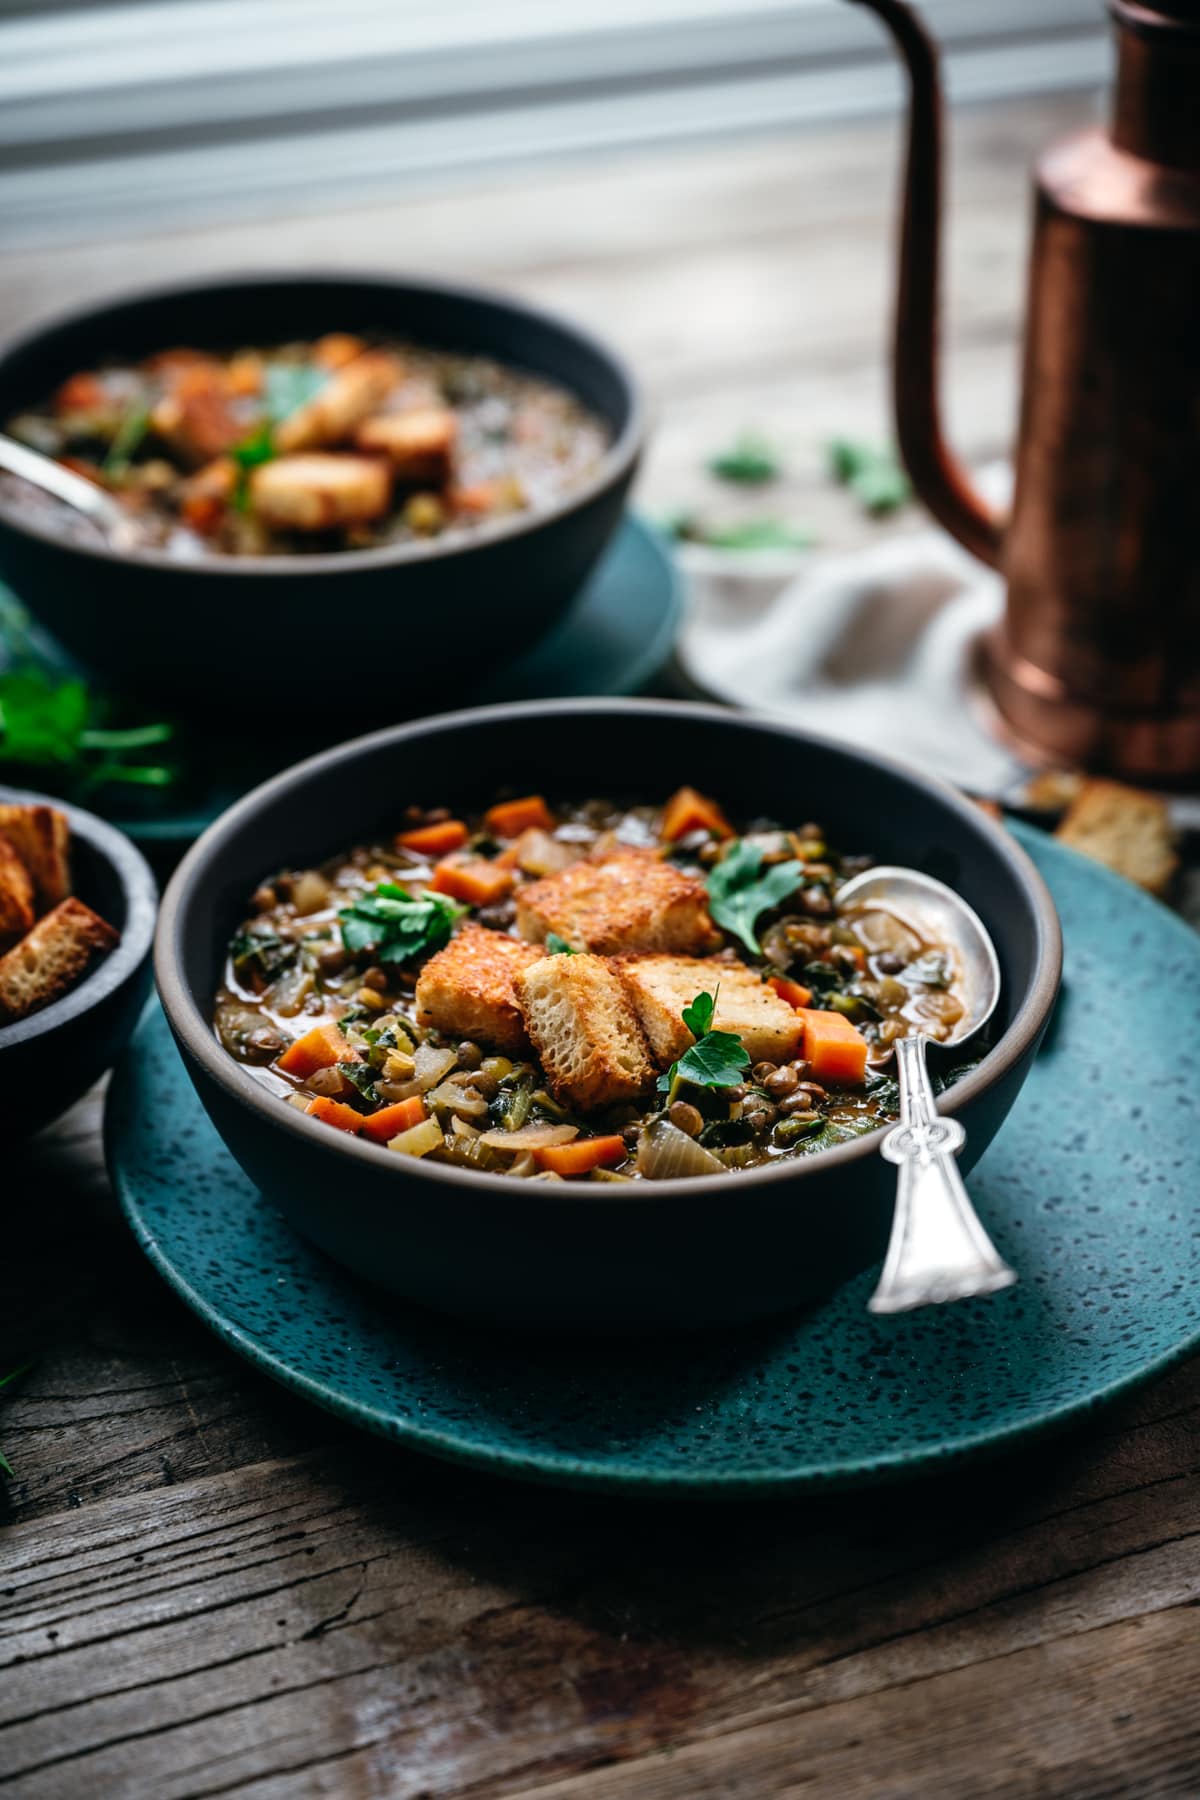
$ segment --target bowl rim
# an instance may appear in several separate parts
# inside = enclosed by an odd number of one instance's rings
[[[208,555],[186,560],[156,548],[117,550],[98,536],[96,542],[68,539],[45,523],[26,519],[0,497],[0,526],[84,559],[208,577],[234,574],[268,578],[293,578],[447,560],[551,526],[582,511],[634,470],[647,436],[647,405],[632,367],[618,350],[566,315],[487,286],[347,268],[330,275],[311,267],[234,271],[205,280],[164,283],[131,290],[58,312],[37,324],[20,328],[0,341],[0,388],[9,362],[56,332],[86,324],[100,315],[142,305],[279,284],[315,288],[362,286],[440,296],[495,308],[570,339],[610,368],[623,390],[629,407],[625,421],[587,482],[554,504],[478,526],[460,538],[411,542],[361,550],[269,555]]]
[[[155,941],[155,977],[168,1022],[189,1056],[237,1104],[320,1153],[349,1157],[380,1170],[389,1165],[398,1178],[453,1186],[495,1196],[497,1175],[395,1157],[385,1146],[337,1131],[282,1102],[220,1046],[208,1017],[183,978],[179,945],[192,885],[246,821],[313,775],[386,745],[479,723],[502,725],[517,716],[546,720],[593,715],[645,716],[766,729],[789,740],[831,749],[924,790],[973,829],[1009,866],[1031,900],[1035,927],[1034,973],[1028,991],[1003,1035],[973,1070],[947,1092],[941,1109],[952,1115],[989,1088],[1020,1060],[1044,1027],[1058,991],[1062,964],[1062,935],[1056,909],[1045,882],[1024,849],[1000,825],[949,784],[885,753],[863,750],[763,714],[738,712],[709,704],[668,700],[588,698],[507,703],[440,714],[377,730],[300,762],[252,790],[215,821],[183,856],[163,895]],[[539,1189],[547,1206],[644,1204],[650,1201],[689,1200],[712,1189],[710,1177],[685,1177],[646,1183],[590,1183],[523,1183],[522,1196],[530,1200]],[[738,1171],[736,1192],[798,1180],[816,1171],[848,1166],[877,1152],[884,1126],[813,1156]]]
[[[73,839],[82,840],[115,871],[124,895],[126,916],[117,946],[62,997],[20,1020],[0,1024],[0,1054],[73,1023],[116,992],[142,966],[153,944],[159,890],[147,859],[119,829],[90,812],[56,796],[0,785],[0,802],[51,806],[66,815]]]

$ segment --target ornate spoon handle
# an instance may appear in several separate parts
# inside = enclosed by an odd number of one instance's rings
[[[965,1141],[965,1131],[957,1120],[939,1118],[926,1066],[926,1038],[920,1036],[899,1038],[895,1045],[902,1119],[883,1140],[881,1155],[898,1166],[897,1196],[891,1238],[881,1278],[868,1307],[875,1313],[892,1313],[997,1291],[1014,1283],[1017,1276],[997,1253],[973,1209],[954,1157]]]

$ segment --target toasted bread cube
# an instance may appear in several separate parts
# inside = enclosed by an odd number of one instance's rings
[[[457,431],[457,419],[453,412],[443,407],[377,415],[366,419],[358,428],[355,437],[356,446],[362,451],[388,456],[397,480],[403,484],[442,488],[450,478]]]
[[[528,1034],[544,1070],[551,1092],[561,1101],[586,1112],[639,1097],[654,1085],[657,1073],[624,982],[614,965],[606,958],[593,954],[558,955],[540,958],[516,977],[516,990]]]
[[[56,808],[45,805],[0,804],[0,832],[9,842],[28,871],[33,881],[35,910],[40,913],[49,910],[69,895],[71,884],[69,858],[70,831],[66,816]]]
[[[1160,897],[1166,896],[1179,863],[1167,804],[1161,797],[1111,781],[1097,779],[1085,783],[1069,807],[1056,832],[1055,837]]]
[[[0,834],[0,952],[8,949],[31,929],[35,920],[33,879],[10,839]]]
[[[600,863],[582,862],[528,886],[516,896],[519,934],[531,941],[544,941],[550,931],[560,935],[572,948],[606,954],[658,951],[683,955],[700,954],[717,948],[721,941],[709,917],[704,884],[649,852],[630,850],[612,856]]]
[[[167,372],[168,388],[151,410],[150,424],[155,434],[164,440],[181,460],[198,467],[208,463],[233,449],[248,434],[249,422],[230,385],[227,368],[215,360],[203,359]]]
[[[0,958],[0,1019],[11,1021],[25,1017],[60,998],[79,981],[98,958],[107,954],[119,943],[119,934],[90,908],[76,898],[67,898],[39,920],[17,945]]]
[[[380,459],[350,455],[315,454],[283,457],[254,468],[249,479],[252,512],[267,525],[300,531],[320,531],[347,524],[368,522],[385,514],[390,504],[391,482],[387,465]]]
[[[416,985],[417,1020],[448,1035],[473,1040],[508,1053],[527,1054],[529,1046],[514,984],[517,975],[542,957],[539,948],[470,922],[463,925],[448,945],[424,963]]]
[[[342,442],[352,435],[356,426],[382,404],[403,373],[399,359],[387,351],[370,351],[355,358],[336,371],[311,399],[293,411],[275,427],[274,446],[285,455]]]
[[[654,1057],[666,1069],[695,1041],[680,1015],[701,992],[717,995],[712,1029],[738,1035],[753,1062],[785,1063],[803,1054],[804,1018],[754,970],[743,964],[660,956],[623,959],[619,966]]]

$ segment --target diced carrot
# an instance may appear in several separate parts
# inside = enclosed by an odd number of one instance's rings
[[[684,786],[673,795],[664,808],[662,832],[667,841],[676,841],[695,830],[703,829],[722,839],[733,836],[732,828],[716,803],[689,786]]]
[[[103,384],[93,373],[77,373],[66,380],[58,390],[55,399],[55,409],[60,414],[95,411],[108,406],[108,396]]]
[[[360,1132],[364,1122],[363,1116],[351,1107],[329,1098],[318,1095],[311,1100],[305,1109],[307,1114],[339,1129],[354,1133]]]
[[[794,1008],[798,1009],[809,1008],[813,997],[811,991],[798,983],[782,977],[771,977],[767,983],[778,995]]]
[[[315,1026],[291,1044],[278,1060],[278,1067],[286,1073],[304,1080],[320,1069],[330,1067],[340,1062],[360,1060],[336,1025],[327,1021]]]
[[[844,1085],[861,1085],[865,1078],[867,1043],[858,1030],[838,1012],[809,1009],[804,1013],[804,1057],[810,1063],[812,1077],[818,1081],[829,1081]]]
[[[565,1176],[584,1174],[597,1167],[611,1166],[624,1160],[629,1152],[621,1135],[613,1135],[575,1141],[571,1143],[535,1149],[531,1152],[536,1163],[543,1169]]]
[[[398,834],[395,841],[398,847],[431,856],[441,856],[459,848],[468,841],[469,834],[467,826],[461,821],[452,819],[414,829]]]
[[[447,502],[452,512],[478,517],[484,517],[495,509],[501,497],[501,487],[498,482],[485,481],[470,485],[453,487],[447,493]]]
[[[420,1123],[426,1117],[424,1100],[418,1095],[385,1107],[361,1120],[362,1134],[377,1142],[386,1144],[394,1137]]]
[[[518,837],[525,829],[535,826],[551,831],[554,825],[554,819],[541,795],[532,795],[494,805],[484,816],[484,825],[494,836],[506,839]]]
[[[329,370],[335,370],[356,359],[368,347],[362,338],[346,333],[330,333],[319,339],[313,347],[312,359],[319,367]]]
[[[443,861],[436,866],[430,887],[435,891],[475,906],[491,904],[505,897],[513,886],[513,876],[510,870],[483,859],[459,863]]]

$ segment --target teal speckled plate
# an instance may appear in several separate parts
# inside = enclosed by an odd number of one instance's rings
[[[1065,990],[1045,1048],[1011,1117],[971,1180],[980,1214],[1021,1277],[1018,1287],[991,1299],[891,1319],[866,1312],[873,1274],[853,1280],[812,1313],[764,1327],[641,1343],[525,1339],[477,1331],[421,1312],[355,1281],[293,1234],[242,1175],[207,1122],[157,1008],[147,1016],[118,1069],[109,1100],[107,1140],[110,1172],[136,1237],[162,1275],[227,1344],[288,1387],[353,1422],[418,1450],[521,1477],[578,1487],[715,1496],[845,1486],[921,1472],[1064,1427],[1200,1347],[1200,940],[1156,902],[1034,831],[1019,828],[1059,905],[1066,944]],[[731,1229],[737,1230],[736,1177],[729,1178]]]

